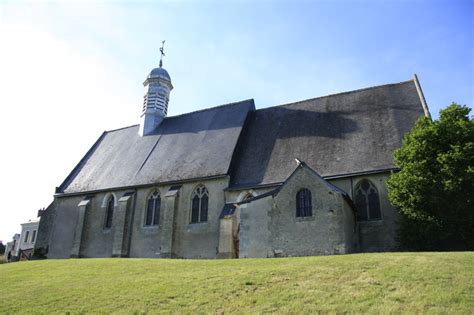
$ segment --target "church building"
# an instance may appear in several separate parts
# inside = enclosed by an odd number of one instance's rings
[[[52,204],[42,214],[35,247],[35,256],[51,258],[90,257],[223,258],[269,257],[341,254],[359,252],[396,250],[397,211],[389,202],[385,182],[392,171],[396,171],[393,161],[393,151],[401,145],[402,138],[414,125],[416,120],[429,112],[416,74],[412,80],[372,87],[257,110],[252,99],[223,105],[176,116],[167,117],[168,105],[175,106],[170,95],[173,88],[171,78],[160,62],[159,67],[152,70],[144,81],[145,91],[140,124],[104,132],[56,190]]]

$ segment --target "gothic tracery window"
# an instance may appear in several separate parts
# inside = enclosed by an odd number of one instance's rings
[[[145,225],[148,226],[155,226],[159,224],[160,211],[161,205],[161,197],[158,191],[154,191],[150,196],[147,201],[146,217],[145,221]]]
[[[308,217],[312,216],[312,206],[311,193],[308,189],[304,188],[304,189],[299,190],[296,195],[296,216],[299,217]]]
[[[207,222],[208,216],[208,205],[209,195],[208,191],[205,186],[200,185],[193,191],[192,198],[191,221],[191,223]]]
[[[115,202],[114,197],[115,196],[111,195],[107,202],[106,215],[106,217],[104,227],[107,228],[111,228],[112,226],[112,221],[114,209]]]
[[[357,217],[358,221],[381,220],[381,211],[380,206],[379,195],[376,187],[367,179],[363,179],[356,187],[355,192],[355,203],[357,211]]]

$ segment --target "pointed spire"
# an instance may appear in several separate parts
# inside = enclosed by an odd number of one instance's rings
[[[165,56],[164,50],[164,46],[165,40],[163,40],[162,43],[162,47],[160,49],[161,56],[160,59],[159,66],[161,69],[163,64],[162,60],[163,56]]]

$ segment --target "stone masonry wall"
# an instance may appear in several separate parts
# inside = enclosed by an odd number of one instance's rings
[[[333,190],[318,176],[312,171],[305,167],[297,170],[274,198],[270,196],[246,204],[242,204],[241,209],[240,257],[304,256],[311,255],[335,254],[353,252],[357,245],[357,235],[354,230],[354,221],[352,211],[341,194]],[[296,193],[303,188],[310,189],[312,196],[312,217],[296,218]]]
[[[49,249],[49,243],[54,223],[56,213],[55,212],[56,203],[53,201],[43,213],[41,217],[40,223],[37,234],[37,238],[35,244],[35,250],[34,254],[35,258],[44,258],[47,256]]]
[[[348,193],[353,200],[353,190],[362,179],[367,179],[371,181],[378,190],[382,215],[382,220],[372,221],[358,222],[360,249],[361,252],[385,251],[391,251],[396,250],[397,246],[396,236],[397,222],[399,215],[395,207],[391,205],[388,199],[388,191],[385,183],[390,173],[383,173],[329,180],[334,185]]]
[[[182,184],[176,199],[176,208],[167,212],[166,195],[171,186],[167,185],[137,189],[121,219],[121,231],[125,232],[123,240],[126,244],[122,244],[122,248],[129,251],[124,256],[137,257],[161,257],[162,248],[164,235],[172,239],[167,239],[172,246],[170,257],[197,258],[216,258],[219,241],[219,216],[224,204],[224,190],[228,184],[228,177],[197,182],[190,182]],[[96,193],[91,199],[85,212],[80,248],[80,257],[111,257],[113,253],[113,243],[117,242],[116,231],[119,218],[119,201],[129,190]],[[73,251],[74,236],[79,214],[79,203],[84,200],[84,196],[68,196],[56,198],[53,205],[54,211],[48,210],[43,227],[38,236],[38,246],[48,249],[47,258],[69,258]],[[204,184],[209,192],[208,222],[190,224],[191,206],[191,195],[194,189],[199,184]],[[149,196],[155,189],[159,190],[161,198],[160,225],[151,227],[145,225],[146,202]],[[112,193],[116,203],[113,220],[112,228],[104,228],[107,200]],[[171,213],[171,221],[167,227],[170,233],[162,234],[165,213]]]
[[[345,201],[341,194],[330,189],[324,181],[307,168],[299,168],[283,187],[279,194],[275,197],[274,206],[270,214],[271,218],[271,239],[274,250],[281,251],[283,255],[294,256],[339,254],[353,251],[353,244],[356,240],[356,233],[346,233],[353,230],[349,228],[353,223],[350,207],[345,207]],[[310,189],[312,198],[312,217],[296,218],[296,195],[299,190],[304,188]]]
[[[229,178],[224,178],[209,180],[201,182],[190,182],[183,185],[180,191],[180,195],[177,213],[175,215],[173,250],[175,257],[190,258],[216,258],[218,254],[220,222],[219,217],[224,205],[224,189],[228,186]],[[203,223],[190,223],[191,213],[191,196],[196,186],[201,183],[204,184],[209,192],[209,198],[208,221]]]
[[[259,258],[272,257],[273,255],[271,249],[269,224],[270,220],[269,213],[272,207],[273,198],[270,196],[247,204],[243,204],[240,208],[240,233],[239,256],[241,258]]]
[[[190,182],[182,184],[178,193],[177,204],[173,218],[172,245],[172,257],[189,258],[214,258],[218,255],[216,249],[219,243],[219,216],[224,204],[224,194],[223,189],[227,187],[228,183],[228,178],[222,178],[210,180]],[[169,190],[171,186],[167,185],[146,188],[137,190],[132,230],[130,252],[130,257],[161,257],[162,236],[161,231],[163,228],[165,211],[167,211],[165,204],[165,195]],[[209,192],[209,198],[208,221],[203,223],[190,223],[191,209],[191,195],[195,188],[199,184],[205,185]],[[157,226],[145,226],[146,202],[148,197],[156,188],[160,191],[161,199],[160,224]]]
[[[49,247],[47,255],[48,258],[70,258],[74,237],[74,231],[77,223],[78,209],[77,205],[84,198],[81,196],[73,196],[75,197],[63,198],[55,198],[54,203],[54,222],[50,224],[50,228]],[[40,235],[47,231],[40,229]]]

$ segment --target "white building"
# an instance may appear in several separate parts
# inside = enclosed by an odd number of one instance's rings
[[[22,228],[19,241],[17,243],[16,254],[19,258],[19,260],[27,260],[31,258],[36,240],[40,219],[37,219],[28,221],[28,222],[21,224]]]

